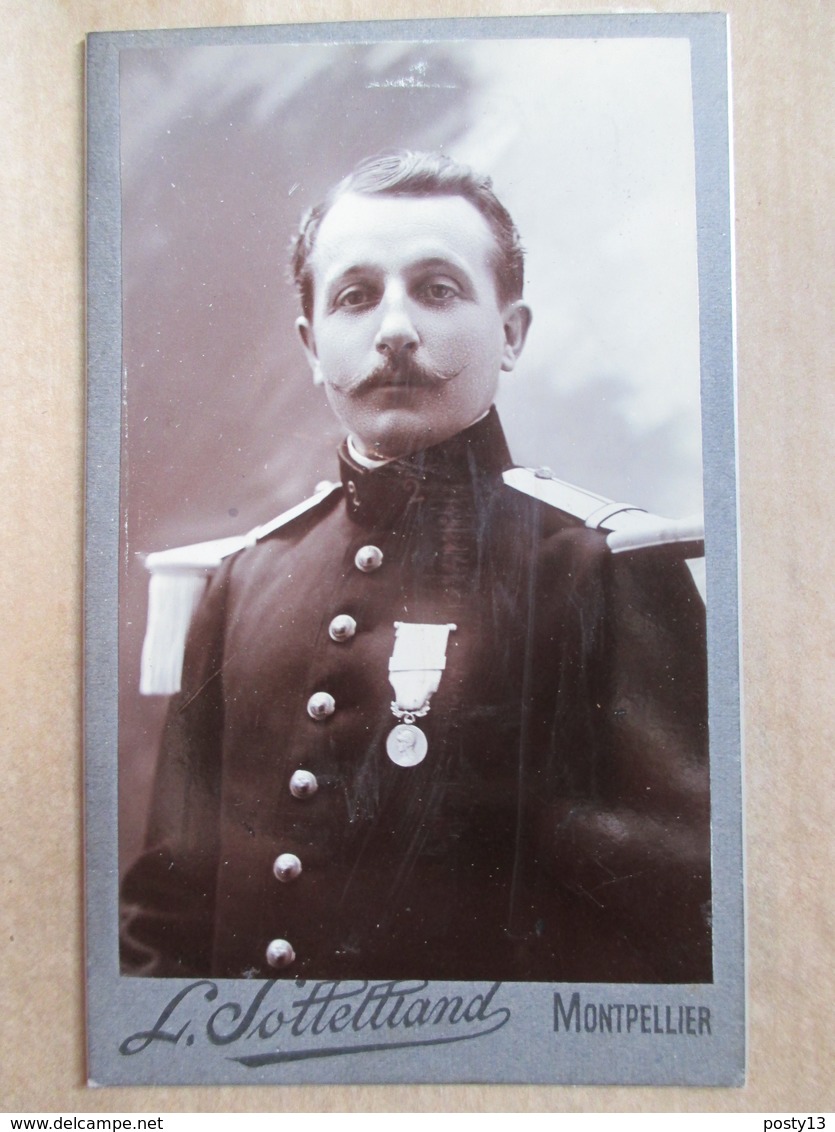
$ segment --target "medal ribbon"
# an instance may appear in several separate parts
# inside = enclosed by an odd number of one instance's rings
[[[457,628],[455,624],[423,624],[395,622],[395,643],[389,663],[389,678],[395,694],[392,710],[397,717],[420,717],[428,713],[431,696],[438,690],[442,673],[446,666],[446,652],[449,633]]]

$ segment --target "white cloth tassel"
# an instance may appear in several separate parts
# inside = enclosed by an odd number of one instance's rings
[[[682,548],[682,557],[702,557],[704,553],[704,521],[700,515],[678,520],[665,518],[636,511],[615,515],[602,526],[610,531],[606,541],[613,554],[628,552],[659,546],[676,546]]]
[[[227,537],[152,553],[144,561],[150,575],[147,624],[141,659],[140,693],[170,695],[180,691],[185,647],[191,620],[205,589],[209,577],[227,557],[249,547],[320,503],[341,487],[338,483],[325,482],[312,497],[291,508],[266,524],[255,528],[244,535]]]
[[[180,692],[186,640],[192,617],[207,584],[208,576],[206,569],[152,573],[150,580],[147,627],[141,657],[140,692],[145,695],[161,694],[168,695]]]

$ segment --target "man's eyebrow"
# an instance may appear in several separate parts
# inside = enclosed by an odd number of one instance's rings
[[[414,260],[404,265],[404,271],[408,273],[415,273],[425,270],[435,268],[453,269],[466,275],[470,273],[465,263],[456,256],[442,253],[432,253]],[[377,276],[382,273],[381,267],[372,262],[358,261],[345,267],[339,266],[329,275],[326,281],[327,288],[336,284],[347,278],[365,274]]]
[[[410,272],[417,272],[434,268],[451,269],[459,273],[469,277],[470,273],[465,264],[456,257],[444,255],[431,255],[417,260],[413,263],[409,264],[407,270]]]
[[[380,276],[379,268],[375,268],[372,264],[360,261],[343,267],[337,266],[335,271],[329,273],[325,280],[325,293],[329,295],[347,281],[362,276]]]

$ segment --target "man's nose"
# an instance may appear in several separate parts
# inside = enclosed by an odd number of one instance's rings
[[[419,342],[419,337],[410,313],[408,296],[398,288],[384,295],[381,306],[381,321],[375,340],[375,347],[378,352],[396,354],[406,350],[414,350]]]

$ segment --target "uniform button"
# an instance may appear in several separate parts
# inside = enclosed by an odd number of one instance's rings
[[[266,951],[266,958],[269,965],[274,968],[286,968],[294,962],[296,957],[295,952],[292,946],[287,940],[281,939],[274,939],[268,945]]]
[[[336,642],[344,642],[349,640],[354,637],[357,627],[357,623],[355,619],[349,615],[344,614],[334,617],[330,623],[329,628],[329,636]]]
[[[283,853],[276,858],[273,864],[273,872],[276,879],[284,883],[292,881],[298,878],[302,870],[301,860],[294,854],[290,853]]]
[[[316,692],[309,699],[307,705],[307,711],[311,718],[315,720],[324,720],[335,712],[335,700],[329,693],[323,692]]]
[[[314,774],[306,770],[296,770],[291,777],[289,787],[291,794],[298,799],[307,799],[313,796],[318,789],[318,782]]]
[[[359,549],[355,556],[355,564],[357,568],[363,572],[372,572],[378,569],[382,565],[383,559],[382,551],[377,547],[370,544]]]

